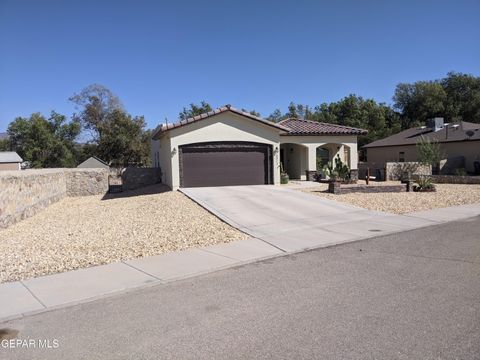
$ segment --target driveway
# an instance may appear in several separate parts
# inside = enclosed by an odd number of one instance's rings
[[[258,186],[242,186],[185,188],[180,190],[193,200],[231,225],[252,236],[260,239],[284,251],[296,251],[331,244],[351,241],[363,237],[385,234],[433,224],[434,222],[424,219],[414,218],[372,211],[325,199],[309,194],[279,186],[262,185]]]

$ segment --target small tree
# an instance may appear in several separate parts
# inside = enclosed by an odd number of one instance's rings
[[[419,163],[426,165],[431,165],[432,169],[438,167],[440,160],[444,157],[441,150],[440,145],[436,139],[431,140],[431,139],[421,136],[420,140],[417,142],[416,146],[418,157]]]

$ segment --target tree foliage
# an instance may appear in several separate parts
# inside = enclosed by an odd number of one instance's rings
[[[143,116],[133,117],[125,111],[118,97],[103,85],[95,84],[89,86],[70,98],[80,112],[72,117],[82,124],[83,128],[90,132],[92,139],[84,145],[80,155],[84,158],[94,155],[115,166],[150,166],[150,132],[145,130],[146,124]]]
[[[419,162],[426,165],[430,165],[435,168],[439,163],[443,156],[441,150],[440,145],[437,140],[432,140],[428,138],[422,136],[416,145],[416,148]]]
[[[447,122],[453,122],[464,121],[480,123],[480,77],[476,77],[472,75],[452,72],[449,72],[446,77],[438,80],[430,81],[418,81],[412,84],[408,84],[404,83],[397,85],[393,99],[394,101],[394,108],[401,113],[402,125],[404,129],[414,126],[423,125],[427,119],[435,117],[444,117]]]
[[[180,119],[183,120],[211,111],[212,111],[212,107],[207,103],[204,101],[202,101],[199,106],[193,103],[189,104],[189,108],[184,107],[182,111],[179,114]]]
[[[65,116],[53,111],[48,119],[47,119],[39,113],[34,113],[28,118],[19,117],[9,124],[8,130],[9,138],[8,140],[10,149],[16,151],[24,160],[29,162],[31,167],[38,168],[65,167],[72,167],[76,166],[76,159],[75,140],[80,132],[80,124],[76,121],[68,122]]]
[[[267,118],[273,121],[279,121],[286,118],[297,118],[360,128],[370,130],[368,135],[359,137],[359,147],[367,143],[382,137],[388,136],[399,131],[401,126],[399,114],[383,103],[377,103],[371,99],[365,99],[359,96],[354,95],[350,95],[337,102],[327,103],[323,103],[312,108],[307,105],[297,104],[291,102],[288,107],[288,111],[282,115],[278,109]]]

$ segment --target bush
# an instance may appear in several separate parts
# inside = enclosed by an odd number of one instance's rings
[[[464,168],[458,168],[454,170],[454,175],[459,176],[466,176],[468,175],[466,169]]]

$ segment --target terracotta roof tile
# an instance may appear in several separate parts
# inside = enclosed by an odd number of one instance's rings
[[[152,137],[155,138],[160,134],[172,129],[176,128],[214,116],[229,111],[237,114],[243,116],[247,117],[251,119],[272,127],[276,128],[281,131],[285,132],[289,131],[289,129],[281,125],[261,118],[253,115],[247,112],[242,111],[235,108],[229,105],[224,106],[206,113],[201,114],[187,119],[178,121],[177,123],[171,124],[163,124],[157,127],[157,128],[154,132]]]
[[[367,134],[367,130],[356,128],[333,124],[319,122],[301,119],[297,119],[290,118],[278,122],[283,126],[288,128],[289,132],[285,134],[281,134],[286,136],[299,135],[362,135]]]

